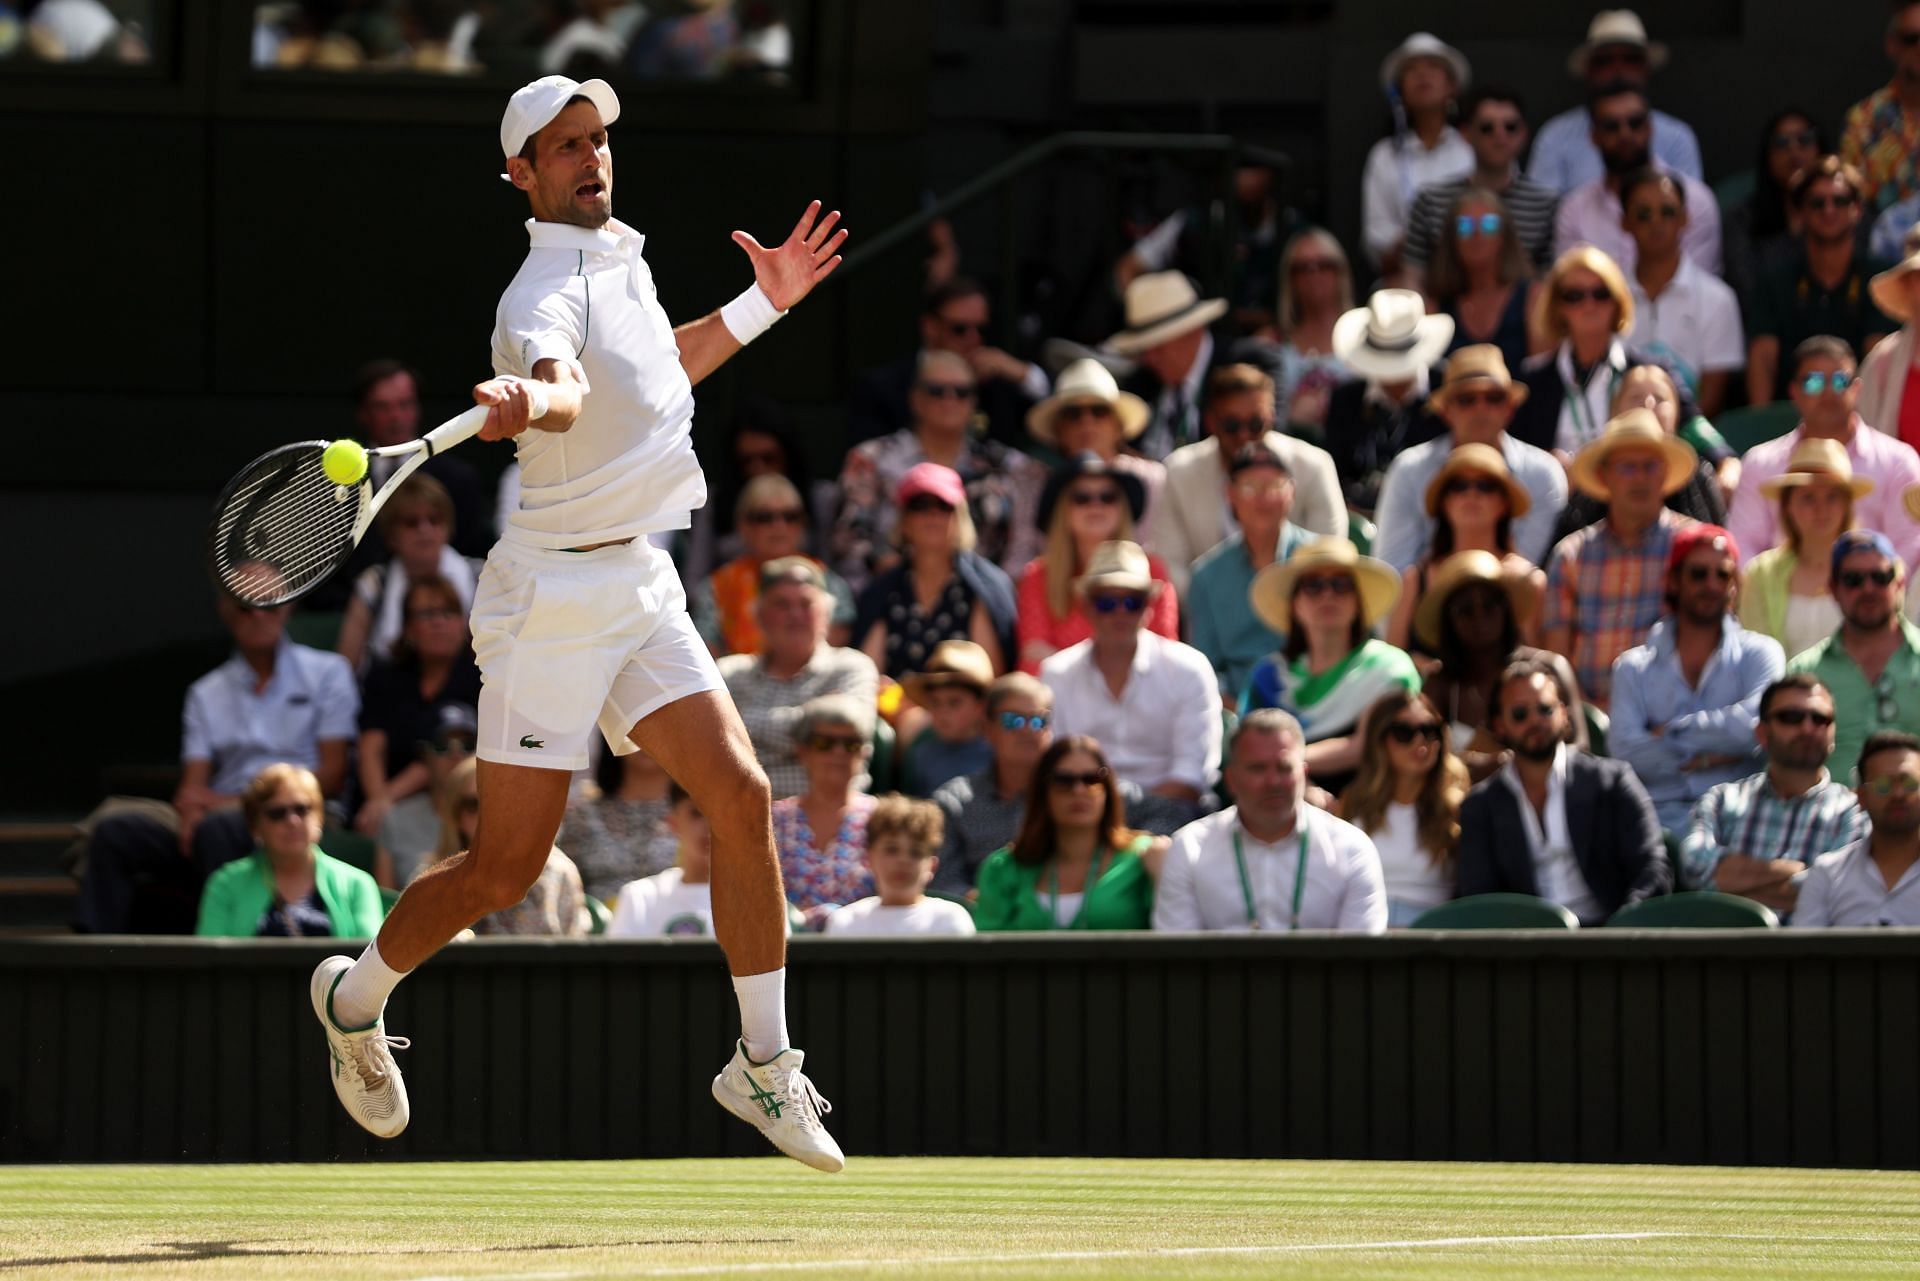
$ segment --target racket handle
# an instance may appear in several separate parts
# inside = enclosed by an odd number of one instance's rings
[[[459,415],[437,427],[425,436],[422,442],[429,457],[462,443],[478,433],[486,423],[490,407],[483,405],[475,405]]]

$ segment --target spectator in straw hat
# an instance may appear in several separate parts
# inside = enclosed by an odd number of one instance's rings
[[[1141,397],[1120,389],[1110,371],[1093,358],[1078,360],[1062,370],[1050,393],[1027,413],[1026,426],[1031,438],[1061,458],[1072,459],[1089,450],[1114,469],[1135,477],[1142,488],[1142,501],[1133,517],[1136,528],[1134,540],[1151,547],[1146,521],[1158,508],[1166,480],[1165,465],[1134,453],[1131,446],[1147,429],[1152,411]],[[1045,534],[1048,520],[1043,513],[1039,530]]]
[[[1557,460],[1545,451],[1513,438],[1506,430],[1529,392],[1512,378],[1498,347],[1483,344],[1457,350],[1448,365],[1445,380],[1429,401],[1444,423],[1448,434],[1400,453],[1388,469],[1380,490],[1379,525],[1373,552],[1400,573],[1413,566],[1433,539],[1434,518],[1426,514],[1425,495],[1452,451],[1462,444],[1477,443],[1496,450],[1530,499],[1527,513],[1515,517],[1514,549],[1536,565],[1544,560],[1555,519],[1567,500],[1566,473]]]
[[[1916,317],[1920,315],[1920,226],[1910,226],[1905,234],[1900,262],[1872,278],[1871,294],[1881,313],[1900,323],[1901,329],[1873,347],[1860,365],[1858,411],[1864,422],[1920,450],[1920,346],[1916,345]]]
[[[1584,83],[1588,94],[1618,81],[1645,89],[1650,73],[1666,64],[1669,50],[1662,42],[1650,40],[1640,18],[1631,10],[1603,10],[1593,16],[1585,41],[1569,56],[1569,72]],[[1573,107],[1550,119],[1537,133],[1528,176],[1562,194],[1601,176],[1605,165],[1591,137],[1589,113],[1584,106]],[[1690,125],[1657,109],[1651,113],[1652,152],[1657,162],[1697,180],[1704,177],[1698,141]]]
[[[1192,281],[1180,271],[1162,271],[1143,274],[1129,282],[1124,293],[1126,328],[1109,338],[1105,345],[1116,353],[1137,359],[1142,367],[1136,390],[1152,409],[1152,417],[1137,446],[1148,458],[1163,459],[1175,449],[1199,440],[1201,395],[1208,370],[1214,365],[1217,348],[1209,327],[1228,310],[1225,298],[1201,298]]]
[[[928,712],[929,724],[903,751],[904,790],[910,794],[926,798],[950,779],[985,769],[992,759],[986,732],[986,696],[995,674],[987,651],[969,640],[948,640],[935,647],[921,671],[908,674],[902,682],[904,699]]]
[[[1254,578],[1269,565],[1281,562],[1315,536],[1288,520],[1294,489],[1291,474],[1281,457],[1260,443],[1244,445],[1230,463],[1226,495],[1240,529],[1196,562],[1187,598],[1192,644],[1209,658],[1219,676],[1220,689],[1228,706],[1236,706],[1255,665],[1283,642],[1252,610],[1249,594]]]
[[[1424,298],[1411,290],[1376,290],[1365,306],[1343,313],[1334,328],[1334,350],[1355,376],[1338,385],[1330,395],[1324,434],[1349,506],[1363,513],[1375,513],[1385,470],[1400,452],[1443,435],[1446,425],[1430,411],[1428,396],[1437,375],[1436,365],[1451,342],[1456,328],[1450,316],[1426,314]]]
[[[1855,505],[1876,488],[1873,479],[1855,474],[1844,448],[1836,441],[1811,437],[1800,442],[1790,458],[1788,471],[1760,484],[1761,496],[1776,505],[1783,542],[1758,554],[1747,563],[1738,612],[1743,626],[1778,640],[1790,658],[1835,632],[1842,620],[1839,606],[1830,590],[1830,556],[1835,540],[1854,525]]]
[[[1696,451],[1698,465],[1688,484],[1667,497],[1666,507],[1682,515],[1710,524],[1725,524],[1727,517],[1726,497],[1738,487],[1741,461],[1711,424],[1694,413],[1690,399],[1666,368],[1656,364],[1631,364],[1617,383],[1608,417],[1615,416],[1633,407],[1651,410],[1665,431],[1676,435]],[[1593,524],[1605,514],[1605,504],[1583,493],[1572,494],[1556,523],[1552,540],[1554,545],[1577,530]]]
[[[1376,142],[1365,161],[1361,202],[1364,247],[1385,278],[1397,276],[1411,205],[1420,188],[1466,176],[1474,167],[1473,151],[1449,122],[1455,98],[1469,86],[1470,68],[1463,54],[1428,32],[1416,32],[1389,53],[1380,67],[1380,84],[1393,110],[1394,133]]]
[[[1592,701],[1605,709],[1610,699],[1612,658],[1641,642],[1665,609],[1668,556],[1676,533],[1695,522],[1664,507],[1665,498],[1686,483],[1698,464],[1692,448],[1665,431],[1651,410],[1631,409],[1609,421],[1600,436],[1576,455],[1569,473],[1574,487],[1608,505],[1603,519],[1561,540],[1550,557],[1543,625],[1544,647],[1569,657],[1581,687]]]
[[[1200,651],[1145,630],[1145,619],[1152,600],[1167,587],[1152,577],[1146,554],[1136,544],[1118,540],[1098,547],[1076,587],[1092,623],[1092,636],[1051,656],[1041,665],[1041,680],[1054,693],[1054,736],[1090,735],[1099,741],[1118,774],[1194,818],[1218,775],[1222,729],[1214,670]]]
[[[1258,662],[1242,698],[1242,711],[1278,706],[1298,719],[1305,733],[1307,770],[1317,784],[1337,794],[1358,764],[1362,745],[1355,731],[1367,707],[1395,687],[1418,693],[1422,680],[1406,652],[1369,635],[1389,614],[1400,590],[1399,576],[1384,562],[1359,554],[1348,540],[1323,538],[1308,543],[1285,562],[1267,566],[1254,580],[1250,594],[1254,610],[1272,631],[1287,638],[1282,649]]]

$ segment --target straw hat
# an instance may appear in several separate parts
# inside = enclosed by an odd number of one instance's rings
[[[1425,492],[1425,510],[1429,517],[1439,517],[1447,483],[1461,473],[1477,473],[1489,476],[1500,482],[1506,490],[1511,518],[1516,519],[1525,515],[1531,508],[1531,494],[1512,474],[1499,450],[1485,444],[1474,442],[1455,446],[1445,459],[1440,470],[1430,482]]]
[[[1126,288],[1124,299],[1127,328],[1109,338],[1104,345],[1124,355],[1134,355],[1214,322],[1229,309],[1226,298],[1201,299],[1192,281],[1178,270],[1147,273],[1136,277]]]
[[[1144,550],[1135,543],[1123,540],[1103,542],[1095,549],[1084,572],[1074,582],[1074,590],[1082,596],[1100,589],[1139,591],[1155,597],[1164,585],[1152,576],[1150,562]]]
[[[1296,584],[1302,575],[1325,570],[1344,570],[1352,575],[1358,588],[1361,625],[1369,630],[1393,608],[1401,589],[1400,576],[1385,562],[1359,553],[1347,539],[1329,536],[1316,538],[1300,547],[1288,560],[1267,566],[1256,575],[1250,589],[1250,602],[1257,616],[1272,630],[1283,635],[1289,631],[1291,602]]]
[[[1907,288],[1903,284],[1905,276],[1920,270],[1920,224],[1907,231],[1903,244],[1903,259],[1890,268],[1875,275],[1870,282],[1870,292],[1875,303],[1884,314],[1903,323],[1913,320]]]
[[[1516,409],[1525,402],[1531,391],[1526,385],[1513,380],[1500,348],[1492,344],[1474,344],[1456,350],[1448,358],[1442,384],[1429,395],[1426,407],[1435,414],[1443,413],[1452,391],[1470,382],[1489,382],[1507,390],[1510,405]]]
[[[1603,432],[1579,451],[1569,469],[1569,479],[1579,491],[1602,501],[1610,500],[1610,490],[1601,474],[1602,465],[1614,451],[1629,446],[1654,448],[1664,456],[1667,472],[1661,493],[1670,496],[1688,483],[1698,466],[1697,456],[1691,447],[1674,436],[1667,434],[1651,410],[1638,407],[1628,410],[1608,421]]]
[[[1907,513],[1915,520],[1920,520],[1920,483],[1908,485],[1902,492],[1902,503]]]
[[[1876,485],[1870,477],[1854,475],[1848,454],[1839,442],[1829,439],[1808,437],[1801,440],[1791,454],[1786,472],[1761,483],[1758,490],[1768,501],[1778,500],[1786,489],[1822,482],[1833,482],[1849,488],[1855,501],[1872,492]]]
[[[936,645],[926,661],[922,671],[906,675],[901,682],[904,696],[914,704],[924,706],[926,697],[932,690],[945,687],[965,687],[983,695],[994,678],[990,657],[979,644],[966,640],[948,640]]]
[[[1089,358],[1075,361],[1061,372],[1054,385],[1053,393],[1029,409],[1026,421],[1029,433],[1035,439],[1050,446],[1057,444],[1053,421],[1062,408],[1073,404],[1100,403],[1113,407],[1125,439],[1132,440],[1144,432],[1151,417],[1151,409],[1139,396],[1120,390],[1113,373],[1098,361]]]
[[[1598,48],[1619,45],[1634,45],[1645,49],[1649,70],[1658,70],[1667,62],[1669,50],[1665,43],[1649,40],[1643,22],[1633,10],[1600,10],[1591,21],[1585,42],[1574,50],[1568,60],[1569,71],[1576,77],[1585,79],[1589,56]]]
[[[1465,550],[1450,555],[1432,573],[1416,610],[1413,626],[1415,635],[1429,651],[1437,651],[1442,643],[1442,624],[1446,605],[1455,593],[1466,586],[1482,583],[1499,587],[1508,597],[1517,627],[1524,628],[1530,618],[1536,599],[1521,579],[1506,572],[1499,558],[1482,550]]]
[[[1337,318],[1331,335],[1335,355],[1356,375],[1390,381],[1412,378],[1417,372],[1432,365],[1444,353],[1454,334],[1454,321],[1447,315],[1427,315],[1423,296],[1412,290],[1384,289],[1371,294],[1366,305],[1349,311]]]
[[[1409,36],[1384,59],[1380,69],[1380,83],[1383,91],[1396,93],[1405,63],[1413,58],[1426,57],[1438,59],[1447,65],[1455,82],[1456,91],[1463,92],[1469,87],[1471,78],[1469,62],[1461,52],[1428,32],[1417,32]]]

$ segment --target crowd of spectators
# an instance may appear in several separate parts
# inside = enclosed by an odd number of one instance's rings
[[[1907,575],[1920,551],[1920,225],[1920,3],[1893,4],[1885,43],[1895,77],[1848,113],[1838,154],[1798,108],[1769,120],[1753,194],[1719,207],[1690,129],[1648,98],[1666,53],[1630,11],[1601,13],[1571,62],[1589,104],[1530,129],[1519,95],[1471,82],[1466,58],[1429,33],[1409,37],[1381,68],[1400,113],[1365,165],[1364,298],[1339,241],[1312,227],[1275,246],[1269,311],[1201,292],[1158,227],[1119,265],[1121,331],[1048,371],[988,344],[988,294],[956,275],[929,290],[913,350],[858,379],[837,480],[811,476],[778,409],[753,402],[736,421],[717,506],[668,542],[776,798],[772,822],[795,928],[848,935],[1068,929],[1389,929],[1460,897],[1506,891],[1551,900],[1587,926],[1674,889],[1739,894],[1796,925],[1920,924],[1920,634]],[[221,605],[236,654],[188,693],[181,788],[172,807],[111,807],[93,824],[82,927],[201,929],[238,934],[364,930],[386,892],[458,855],[471,833],[476,675],[465,625],[488,506],[448,459],[403,489],[341,587],[335,653],[288,640],[286,612]],[[638,753],[607,757],[578,788],[545,875],[525,905],[482,922],[480,932],[711,934],[706,822],[658,767]],[[419,431],[412,375],[386,362],[358,384],[360,425],[378,444]],[[319,851],[348,827],[374,841],[373,880]],[[1874,250],[1887,215],[1908,220],[1891,263]]]

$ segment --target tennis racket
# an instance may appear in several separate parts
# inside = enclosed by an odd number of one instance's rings
[[[254,460],[227,484],[216,502],[207,540],[208,565],[218,586],[241,603],[262,609],[288,604],[320,585],[348,560],[386,501],[428,459],[469,439],[484,427],[490,407],[478,404],[413,442],[367,450],[368,457],[395,457],[404,459],[376,492],[367,477],[352,485],[340,485],[327,477],[321,463],[328,441],[310,441],[282,446]]]

